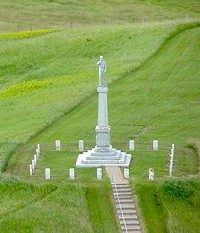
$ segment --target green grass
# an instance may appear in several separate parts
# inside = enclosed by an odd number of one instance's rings
[[[91,186],[83,182],[69,182],[53,184],[47,184],[34,185],[7,178],[2,178],[0,184],[0,194],[1,200],[0,217],[0,224],[1,232],[81,232],[107,232],[107,228],[111,232],[118,232],[118,226],[116,222],[110,193],[111,189],[109,183],[106,181],[99,182]],[[99,204],[101,203],[106,203],[106,206]],[[107,211],[109,211],[109,216],[107,216]]]
[[[186,0],[182,1],[178,0],[173,1],[161,0],[163,1],[153,0],[149,1],[145,0],[141,1],[141,0],[132,1],[128,0],[122,1],[118,0],[102,1],[98,0],[94,1],[88,0],[83,1],[79,0],[61,0],[57,1],[51,0],[42,1],[42,2],[34,0],[17,0],[14,2],[11,0],[4,1],[0,0],[1,8],[1,16],[0,31],[25,31],[35,29],[40,29],[53,27],[78,27],[87,25],[108,24],[118,24],[129,23],[146,22],[177,19],[180,20],[187,20],[187,14],[190,19],[199,17],[200,9],[199,0]]]
[[[134,139],[136,144],[136,150],[132,152],[133,160],[130,168],[131,184],[135,187],[141,210],[141,216],[148,232],[176,232],[185,231],[198,232],[199,206],[194,204],[198,202],[198,193],[194,192],[189,199],[189,204],[187,199],[174,199],[173,193],[167,194],[159,187],[165,187],[167,183],[169,160],[169,151],[171,144],[175,143],[175,158],[173,175],[178,177],[196,175],[198,171],[198,156],[192,148],[188,146],[188,140],[192,139],[199,140],[198,126],[199,122],[198,114],[199,110],[198,99],[198,78],[200,70],[198,64],[198,44],[200,33],[199,26],[175,35],[165,43],[156,54],[139,68],[132,71],[125,75],[120,72],[117,79],[109,83],[108,99],[109,103],[109,122],[111,126],[111,135],[112,145],[118,149],[128,151],[128,140]],[[104,178],[105,186],[99,181],[96,185],[95,169],[76,169],[76,179],[73,184],[68,177],[68,168],[74,167],[78,153],[77,148],[79,139],[84,139],[88,149],[95,145],[95,135],[97,95],[93,94],[89,99],[82,102],[73,108],[53,124],[35,136],[27,143],[17,149],[10,159],[6,170],[8,174],[16,176],[24,181],[36,184],[45,184],[44,175],[44,167],[52,167],[52,179],[49,183],[53,185],[69,183],[79,187],[84,184],[86,208],[88,218],[90,222],[91,232],[103,232],[109,226],[111,231],[115,232],[118,226],[113,216],[110,222],[105,221],[105,210],[101,209],[99,203],[104,203],[109,197],[108,178]],[[37,143],[41,143],[43,151],[34,176],[29,176],[28,167],[32,158]],[[47,144],[53,145],[56,139],[61,139],[67,149],[59,152],[44,149]],[[152,166],[155,171],[156,182],[147,183],[148,170]],[[151,151],[151,144],[153,139],[159,139],[159,151]],[[187,214],[181,214],[188,209],[192,224],[185,225]],[[183,183],[183,190],[193,190],[192,185],[185,187],[186,177]],[[109,211],[112,212],[112,202],[106,201]],[[176,178],[171,184],[172,189],[177,187]],[[37,93],[30,94],[29,98],[40,92],[45,93],[40,88]],[[182,186],[178,187],[178,193],[182,193]],[[19,100],[27,96],[19,96]],[[92,212],[92,206],[97,207]],[[108,196],[102,195],[105,192]],[[195,187],[199,186],[195,182]],[[93,220],[97,217],[98,221]]]
[[[199,40],[200,34],[199,23],[184,23],[183,21],[199,17],[199,1],[194,1],[155,1],[111,1],[107,2],[97,1],[92,6],[90,1],[55,1],[41,2],[40,1],[2,1],[0,31],[20,31],[26,29],[25,33],[4,33],[0,35],[0,116],[0,158],[1,168],[4,172],[0,179],[0,232],[119,232],[119,228],[114,212],[109,180],[103,169],[103,180],[96,181],[96,169],[75,169],[76,180],[69,180],[69,168],[74,167],[78,153],[78,139],[84,139],[87,150],[95,145],[95,131],[97,112],[97,98],[96,89],[98,80],[96,62],[100,54],[105,56],[108,67],[107,77],[109,88],[108,98],[109,108],[109,123],[111,127],[111,139],[113,147],[128,152],[128,140],[135,139],[136,150],[132,152],[132,161],[130,169],[130,182],[138,198],[141,218],[144,222],[147,233],[170,232],[198,232],[199,208],[199,149],[199,82]],[[29,165],[34,153],[37,143],[41,143],[42,152],[33,176],[29,176]],[[175,144],[174,178],[168,180],[169,150],[171,143]],[[30,29],[68,27],[73,22],[76,28],[55,31],[44,30],[26,32]],[[149,167],[154,167],[156,180],[151,183],[147,181]],[[48,146],[53,146],[56,139],[61,139],[63,150],[58,152]],[[51,167],[52,180],[44,180],[45,167]],[[152,139],[159,139],[159,151],[151,151]],[[77,24],[90,26],[76,29]],[[149,23],[155,20],[164,21],[159,23]],[[177,23],[169,20],[177,18]],[[144,20],[148,23],[138,24]]]
[[[200,186],[199,179],[172,179],[158,182],[148,183],[136,183],[136,192],[139,199],[139,203],[140,207],[144,210],[143,215],[144,220],[147,229],[147,233],[166,232],[182,233],[185,232],[200,232],[198,225],[199,219],[200,208],[199,201],[199,194]]]
[[[0,114],[2,115],[0,125],[3,130],[0,132],[2,145],[3,143],[9,150],[3,154],[7,154],[13,149],[12,145],[26,142],[31,137],[38,133],[53,122],[53,121],[72,109],[77,105],[85,101],[86,98],[96,92],[97,78],[97,68],[95,64],[99,54],[104,54],[108,62],[109,69],[107,74],[109,83],[110,83],[135,69],[155,53],[165,40],[176,31],[182,30],[182,26],[175,24],[152,24],[144,26],[138,26],[132,25],[109,27],[99,27],[85,30],[81,29],[77,29],[73,31],[65,30],[33,38],[27,38],[16,40],[0,41],[1,55],[1,71],[2,75],[0,79],[1,87],[0,97],[1,103]],[[93,128],[95,123],[87,125]],[[108,52],[113,48],[115,48],[113,53]],[[79,129],[79,137],[87,137],[81,135]]]

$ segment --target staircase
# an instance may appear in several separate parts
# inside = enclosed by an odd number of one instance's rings
[[[122,183],[120,184],[112,183],[113,194],[115,202],[116,207],[116,211],[118,216],[122,232],[123,233],[142,233],[142,231],[139,223],[137,214],[133,197],[130,186],[128,183]]]

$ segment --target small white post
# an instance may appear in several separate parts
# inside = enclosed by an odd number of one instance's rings
[[[38,155],[34,154],[34,163],[35,167],[37,163],[37,156]]]
[[[154,170],[155,169],[151,168],[149,170],[149,180],[154,180]]]
[[[130,140],[129,143],[129,150],[134,150],[135,149],[134,140]]]
[[[173,165],[174,164],[170,163],[169,168],[169,175],[171,178],[172,175]]]
[[[39,149],[36,149],[37,160],[38,159],[39,159],[40,152]]]
[[[29,167],[30,176],[34,175],[33,174],[32,164],[30,164]]]
[[[84,141],[83,140],[79,140],[79,151],[84,151]]]
[[[56,151],[60,151],[61,149],[61,141],[59,140],[57,140],[55,141]]]
[[[158,150],[158,140],[153,140],[153,150]]]
[[[76,179],[75,178],[75,173],[74,168],[70,168],[69,171],[69,178],[72,180]]]
[[[35,162],[36,161],[32,160],[32,168],[34,171],[35,167]]]
[[[37,144],[37,147],[39,154],[41,150],[40,144]]]
[[[97,178],[98,180],[102,179],[102,168],[97,168]]]
[[[50,174],[50,168],[45,168],[45,178],[46,180],[50,179],[51,175]]]
[[[124,177],[125,179],[129,179],[129,170],[130,169],[126,168],[124,170]]]

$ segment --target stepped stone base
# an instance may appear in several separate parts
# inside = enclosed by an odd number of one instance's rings
[[[124,152],[122,152],[111,147],[107,148],[100,148],[96,147],[92,149],[82,153],[83,154],[79,154],[76,164],[76,167],[82,168],[87,167],[95,167],[108,166],[112,166],[129,167],[131,159],[131,154],[127,154]]]

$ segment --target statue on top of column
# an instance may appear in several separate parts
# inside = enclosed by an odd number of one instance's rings
[[[103,57],[104,56],[100,56],[100,58],[98,62],[97,61],[97,65],[99,66],[99,85],[106,85],[106,63]]]

